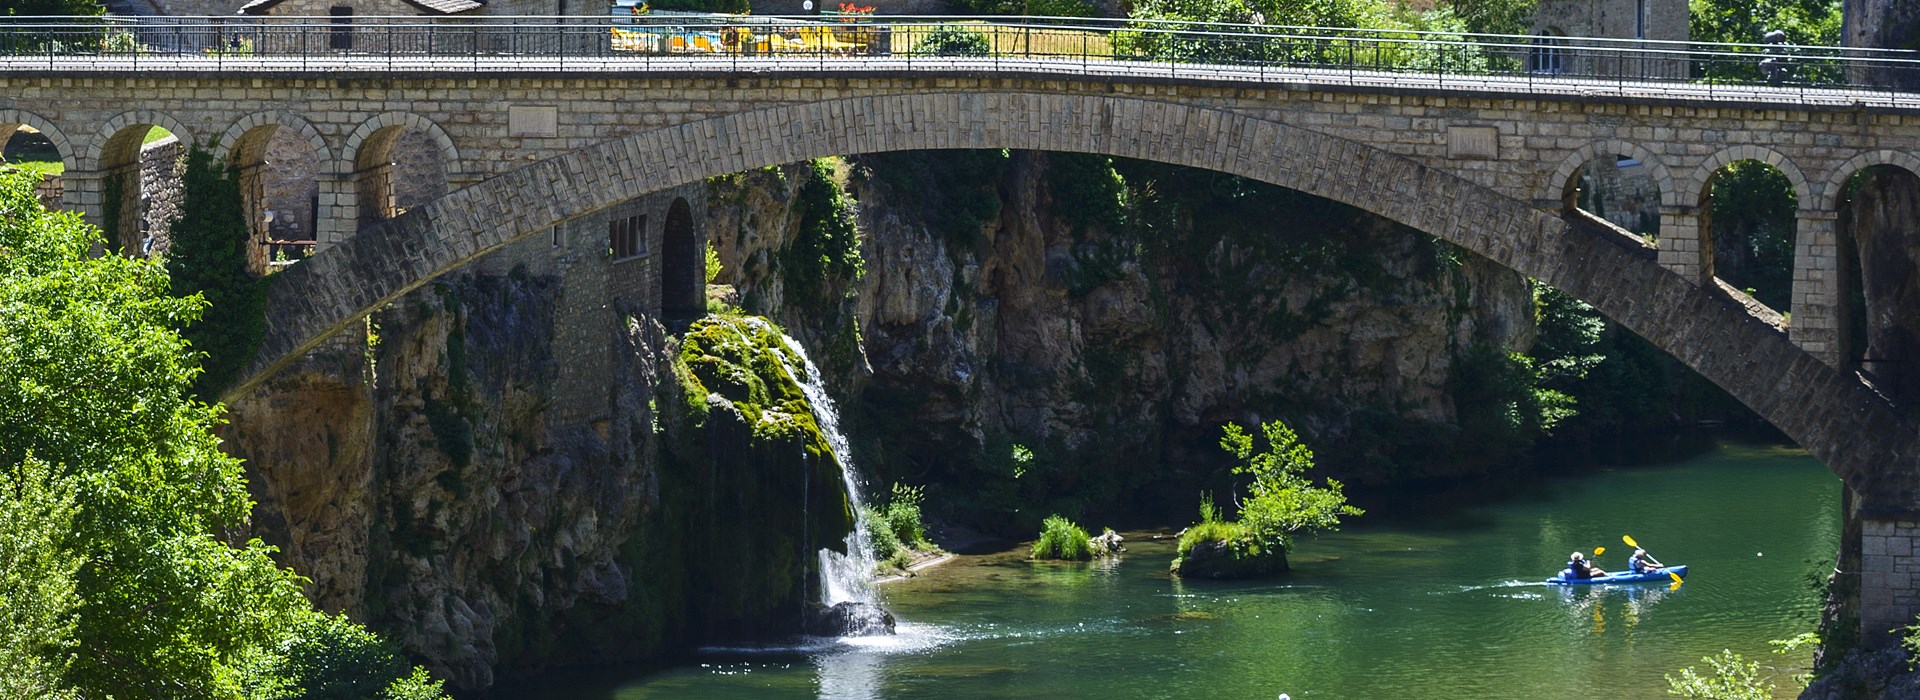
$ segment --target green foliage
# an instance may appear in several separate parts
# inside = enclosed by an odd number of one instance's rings
[[[928,547],[921,509],[924,498],[923,488],[894,483],[891,489],[891,494],[885,507],[880,513],[880,519],[893,534],[898,541],[907,546],[924,549]]]
[[[1057,152],[1048,155],[1047,184],[1055,202],[1054,211],[1058,212],[1064,221],[1080,232],[1088,228],[1117,229],[1124,223],[1127,200],[1127,188],[1124,178],[1114,169],[1112,159],[1103,155]]]
[[[957,0],[958,5],[969,11],[965,14],[988,15],[1017,15],[1041,17],[1090,17],[1096,15],[1096,8],[1086,0]]]
[[[1834,0],[1690,0],[1690,38],[1696,42],[1762,44],[1767,32],[1777,30],[1785,32],[1789,46],[1838,46],[1841,40],[1842,16],[1840,3]],[[1754,53],[1752,60],[1728,60],[1695,66],[1696,77],[1712,80],[1762,81],[1759,63],[1764,57],[1762,47],[1753,47],[1740,50]],[[1788,60],[1794,73],[1787,79],[1792,82],[1816,82],[1838,80],[1843,77],[1831,66],[1822,66]]]
[[[1088,533],[1081,527],[1064,517],[1054,513],[1043,521],[1041,532],[1031,548],[1031,558],[1038,559],[1086,560],[1092,557]]]
[[[410,668],[393,645],[342,616],[310,611],[303,615],[271,649],[256,649],[243,663],[239,672],[246,697],[252,700],[351,700],[394,697],[394,689],[405,689],[409,698],[444,698],[438,691],[438,683],[426,678],[424,669]],[[437,692],[422,695],[415,682],[426,681]]]
[[[865,270],[860,248],[861,240],[854,213],[854,201],[840,185],[835,176],[835,168],[833,159],[818,159],[810,162],[811,176],[800,186],[797,196],[801,219],[799,231],[783,254],[782,271],[785,287],[793,297],[805,303],[816,304],[835,303],[839,300],[828,298],[829,291],[864,278]]]
[[[970,251],[980,242],[983,226],[998,218],[1002,204],[997,187],[1010,161],[1010,152],[1003,150],[930,150],[868,154],[860,157],[860,162],[869,169],[877,182],[901,195],[913,197],[921,205],[917,208],[930,213],[926,222],[934,233],[944,237],[952,251]]]
[[[1668,694],[1695,700],[1768,700],[1774,696],[1776,684],[1760,679],[1758,663],[1747,661],[1739,654],[1724,649],[1720,654],[1702,658],[1711,670],[1703,673],[1691,667],[1681,670],[1677,676],[1670,674],[1665,676],[1669,686]]]
[[[44,684],[48,673],[61,673],[60,684],[81,697],[237,697],[243,692],[237,667],[279,646],[291,624],[310,612],[297,576],[272,562],[272,548],[254,539],[234,547],[225,539],[246,530],[250,501],[238,460],[221,452],[211,431],[220,421],[220,409],[188,398],[198,371],[176,325],[198,319],[203,301],[169,295],[168,276],[155,261],[89,254],[101,234],[72,214],[42,212],[25,177],[0,174],[0,478],[0,528],[35,527],[41,534],[5,537],[0,620],[17,621],[38,638],[25,649],[7,632],[0,632],[2,665],[23,675],[0,683]]]
[[[942,25],[930,33],[915,46],[911,52],[915,55],[946,56],[985,56],[991,54],[991,46],[985,35],[952,25]]]
[[[1777,168],[1760,161],[1747,160],[1734,163],[1715,174],[1711,183],[1710,230],[1713,243],[1716,275],[1737,288],[1748,290],[1757,300],[1776,310],[1790,311],[1796,218],[1798,199],[1790,180]]]
[[[172,245],[167,256],[167,269],[174,293],[184,296],[200,295],[219,323],[193,324],[189,318],[177,318],[176,324],[195,351],[202,353],[204,369],[192,388],[197,396],[210,400],[236,380],[263,341],[265,330],[265,285],[249,273],[246,251],[250,234],[239,189],[237,168],[218,166],[208,152],[195,147],[188,154],[186,169],[182,177],[183,199],[180,217],[171,222]]]
[[[705,246],[703,254],[704,264],[704,277],[706,284],[714,284],[722,271],[723,266],[718,254],[712,243],[708,242]]]
[[[1268,449],[1256,451],[1254,437],[1235,424],[1226,424],[1220,445],[1239,462],[1233,473],[1253,476],[1249,497],[1240,502],[1240,524],[1264,545],[1276,543],[1283,547],[1290,546],[1293,533],[1337,530],[1342,516],[1360,516],[1364,510],[1347,504],[1342,483],[1328,478],[1323,486],[1316,486],[1303,475],[1315,466],[1313,453],[1284,422],[1276,420],[1261,425]]]
[[[1466,31],[1474,33],[1523,35],[1531,33],[1532,22],[1537,5],[1537,0],[1443,0],[1444,5],[1460,19]]]
[[[79,603],[75,590],[75,578],[83,558],[61,548],[60,535],[70,530],[75,508],[74,497],[69,485],[54,479],[50,465],[30,455],[0,480],[0,698],[77,698],[61,681],[72,658],[69,650],[74,644],[74,612]]]

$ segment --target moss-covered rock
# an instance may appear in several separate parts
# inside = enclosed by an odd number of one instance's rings
[[[710,639],[796,632],[803,601],[812,598],[816,551],[823,547],[840,548],[855,519],[842,484],[841,465],[816,421],[794,374],[784,359],[795,354],[777,328],[762,319],[712,317],[696,322],[681,339],[672,363],[676,402],[665,412],[668,450],[663,471],[662,496],[681,521],[688,560],[689,608],[696,632]]]

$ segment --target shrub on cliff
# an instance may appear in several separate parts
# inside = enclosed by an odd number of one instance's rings
[[[301,579],[269,558],[273,549],[256,539],[231,545],[246,529],[251,503],[238,460],[221,452],[213,431],[222,409],[192,399],[188,390],[200,372],[175,324],[198,319],[206,304],[199,298],[171,296],[166,273],[153,261],[89,254],[102,234],[71,213],[45,213],[34,198],[29,178],[0,173],[0,541],[0,697],[242,697],[242,660],[278,654],[294,622],[313,613],[300,592]]]

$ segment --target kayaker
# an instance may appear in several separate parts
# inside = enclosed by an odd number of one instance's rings
[[[1607,572],[1592,566],[1587,562],[1581,552],[1576,551],[1571,554],[1568,566],[1567,580],[1585,579],[1608,576]]]
[[[1629,563],[1630,570],[1634,573],[1641,574],[1652,572],[1665,567],[1664,565],[1650,557],[1643,549],[1636,548],[1630,558]]]

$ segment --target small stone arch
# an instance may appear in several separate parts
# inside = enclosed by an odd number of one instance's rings
[[[1920,177],[1920,158],[1908,153],[1886,149],[1859,153],[1836,168],[1824,182],[1823,200],[1828,206],[1829,211],[1840,211],[1840,198],[1846,194],[1846,184],[1853,175],[1872,166],[1887,165],[1901,168]]]
[[[317,235],[317,221],[319,210],[318,182],[336,163],[324,138],[310,122],[289,112],[275,110],[252,113],[237,119],[220,137],[213,152],[217,162],[237,167],[245,212],[253,244],[248,247],[250,268],[263,273],[278,256],[297,257],[310,250]]]
[[[1748,160],[1763,162],[1780,170],[1788,179],[1798,196],[1800,210],[1810,209],[1822,193],[1814,190],[1800,169],[1788,158],[1779,152],[1760,146],[1747,145],[1727,148],[1711,155],[1703,161],[1692,177],[1681,185],[1684,189],[1678,203],[1683,206],[1703,204],[1707,193],[1707,185],[1718,171],[1732,163]]]
[[[188,129],[181,121],[166,113],[151,110],[139,109],[120,113],[107,120],[87,148],[80,160],[81,169],[95,170],[122,165],[136,161],[144,134],[127,132],[127,128],[144,124],[158,126],[168,131],[190,147],[196,145],[192,130]]]
[[[34,113],[17,109],[0,109],[0,147],[4,147],[5,143],[19,126],[23,125],[32,127],[48,138],[60,152],[63,163],[67,169],[76,169],[80,155],[71,141],[53,121]]]
[[[374,116],[361,123],[347,139],[341,153],[342,172],[353,172],[360,168],[360,161],[367,153],[368,140],[373,139],[378,144],[376,136],[392,127],[405,127],[418,129],[428,134],[440,149],[448,175],[452,175],[461,171],[461,160],[456,145],[444,129],[432,120],[410,112],[385,112]]]
[[[352,181],[352,204],[348,209],[360,226],[390,218],[409,207],[442,196],[460,168],[459,154],[451,138],[437,123],[416,114],[404,112],[386,112],[367,119],[348,137],[336,166],[336,172],[348,175]],[[430,154],[439,160],[430,172],[438,179],[395,178],[395,150],[420,156]],[[431,143],[423,149],[395,148],[409,131],[424,134]]]
[[[250,162],[260,159],[261,154],[249,150],[264,148],[264,139],[259,143],[248,143],[247,135],[262,127],[275,126],[289,129],[306,141],[320,162],[331,164],[334,160],[331,149],[315,127],[304,118],[284,111],[275,110],[248,114],[235,121],[220,137],[214,154],[220,162]]]
[[[1640,161],[1660,185],[1662,206],[1678,205],[1681,200],[1671,173],[1660,157],[1653,152],[1632,142],[1617,140],[1603,140],[1584,145],[1572,152],[1538,187],[1537,201],[1565,201],[1573,178],[1580,168],[1597,158],[1610,155],[1625,155]]]

